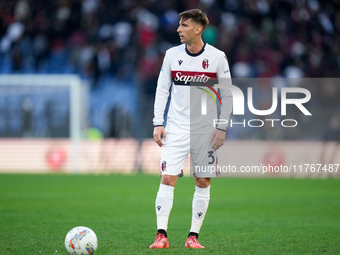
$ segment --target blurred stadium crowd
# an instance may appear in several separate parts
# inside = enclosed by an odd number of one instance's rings
[[[340,77],[340,3],[336,0],[199,0],[147,0],[143,1],[129,0],[55,0],[51,1],[37,0],[0,0],[0,74],[7,74],[52,74],[64,74],[75,73],[88,80],[91,85],[90,100],[90,126],[100,128],[106,137],[118,136],[151,137],[152,129],[153,100],[158,75],[165,51],[172,46],[180,44],[176,30],[178,25],[178,13],[187,9],[200,8],[208,14],[210,24],[203,36],[204,41],[224,51],[228,58],[232,77],[239,78],[251,77],[255,78],[276,77],[296,78],[309,77]],[[320,99],[316,104],[334,107],[338,104],[340,92],[338,87],[328,86],[317,90]],[[108,123],[118,114],[130,116],[137,116],[138,129],[135,120],[126,121],[130,131],[119,135],[114,123]],[[267,100],[263,95],[254,99],[257,105],[263,105],[261,100]],[[271,87],[263,86],[258,91],[271,92]],[[233,137],[242,138],[242,134],[234,131]],[[126,102],[125,97],[130,96],[131,102]],[[278,137],[285,138],[284,133]],[[262,134],[259,138],[267,138]]]

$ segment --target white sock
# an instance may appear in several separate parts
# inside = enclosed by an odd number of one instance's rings
[[[174,187],[168,185],[160,184],[159,190],[157,194],[155,205],[156,209],[157,221],[157,229],[164,229],[166,232],[167,230],[169,216],[172,208],[173,203],[174,191]]]
[[[195,186],[195,191],[193,200],[192,205],[192,220],[190,232],[193,232],[198,234],[202,225],[205,216],[208,208],[210,197],[210,186],[206,188],[201,188],[197,186]]]

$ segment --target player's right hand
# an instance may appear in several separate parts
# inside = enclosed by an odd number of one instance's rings
[[[161,147],[163,146],[162,140],[162,136],[165,141],[166,141],[166,135],[165,131],[164,126],[158,126],[154,127],[154,129],[153,136],[156,143]]]

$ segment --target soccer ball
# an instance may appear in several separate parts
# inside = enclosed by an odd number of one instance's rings
[[[65,240],[65,247],[69,254],[74,255],[83,255],[94,254],[98,246],[97,237],[93,230],[87,227],[82,226],[78,226],[70,230],[67,234]]]

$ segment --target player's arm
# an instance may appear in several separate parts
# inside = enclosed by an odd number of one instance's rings
[[[163,146],[162,139],[166,140],[166,135],[164,127],[164,114],[166,106],[170,92],[171,81],[171,77],[170,60],[167,52],[164,58],[162,67],[158,78],[155,98],[154,109],[154,116],[153,121],[154,129],[153,136],[155,141],[159,146]]]
[[[219,88],[222,103],[220,115],[217,117],[220,119],[227,120],[227,123],[229,122],[230,117],[232,110],[233,99],[230,90],[226,88]],[[219,63],[218,74],[218,80],[219,84],[231,85],[231,80],[230,71],[227,59],[224,54],[220,59]],[[226,134],[226,130],[228,126],[228,124],[221,124],[226,122],[220,122],[216,127],[216,129],[211,139],[211,142],[214,141],[212,149],[217,150],[224,144]]]

